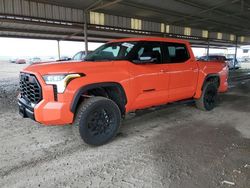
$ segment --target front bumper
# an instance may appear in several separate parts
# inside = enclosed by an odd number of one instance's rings
[[[71,124],[74,118],[74,114],[70,110],[70,99],[68,99],[68,95],[66,92],[63,94],[56,94],[52,85],[46,85],[42,79],[42,78],[38,73],[28,72],[21,72],[25,76],[19,79],[26,79],[24,85],[26,89],[21,92],[18,98],[19,114],[24,118],[29,118],[35,120],[35,121],[45,125],[60,125]],[[38,84],[41,88],[37,88],[43,93],[39,93],[40,99],[35,98],[37,95],[34,90],[33,86],[28,87],[32,80],[29,79],[29,75],[32,75],[36,79]],[[24,83],[20,83],[20,85],[22,84]]]
[[[70,103],[66,103],[57,101],[50,101],[43,99],[40,103],[36,105],[34,109],[35,119],[36,121],[45,125],[61,125],[70,124],[72,123],[74,118],[74,114],[70,111]]]
[[[68,103],[63,103],[59,102],[42,100],[41,102],[34,106],[34,108],[27,103],[24,99],[20,98],[18,99],[19,113],[23,118],[29,118],[35,121],[45,125],[61,125],[70,124],[73,122],[74,114],[69,110],[70,108]]]
[[[31,118],[29,119],[35,120],[34,110],[35,109],[31,107],[24,99],[20,98],[18,99],[19,113],[23,118]]]

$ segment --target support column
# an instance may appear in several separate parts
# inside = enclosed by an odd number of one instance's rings
[[[209,55],[210,45],[210,43],[208,39],[207,46],[207,61],[209,59]]]
[[[236,36],[235,48],[234,61],[234,71],[235,69],[237,58],[237,54],[238,40],[238,36]]]
[[[85,48],[85,55],[89,54],[88,53],[88,30],[87,15],[87,11],[84,11],[84,34]]]
[[[57,40],[58,52],[58,57],[60,61],[61,58],[60,45],[60,40]]]

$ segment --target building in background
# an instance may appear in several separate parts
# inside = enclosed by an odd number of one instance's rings
[[[245,60],[250,60],[250,46],[243,46],[237,49],[237,58]],[[235,54],[235,48],[228,48],[226,54],[227,57],[230,58],[234,58]]]

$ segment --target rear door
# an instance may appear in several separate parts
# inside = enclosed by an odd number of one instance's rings
[[[164,46],[165,57],[164,59],[165,63],[168,63],[167,71],[169,76],[169,86],[168,84],[169,99],[168,99],[170,102],[173,101],[185,99],[190,98],[195,94],[198,76],[198,68],[197,63],[189,52],[190,49],[184,44],[180,43],[165,43]]]

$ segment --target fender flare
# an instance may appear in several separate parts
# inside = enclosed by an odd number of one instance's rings
[[[205,76],[204,74],[204,78],[201,84],[200,82],[198,86],[197,84],[197,86],[196,92],[194,96],[195,99],[200,98],[201,95],[205,84],[208,79],[212,77],[218,77],[220,83],[220,75],[216,73],[210,73],[212,74],[208,74]]]
[[[202,91],[203,89],[203,88],[207,80],[212,77],[217,77],[219,82],[219,86],[220,84],[220,75],[216,73],[213,73],[206,75],[206,78],[205,76],[201,89]]]
[[[127,99],[125,91],[121,84],[114,82],[103,82],[99,83],[95,83],[83,86],[77,90],[77,92],[75,94],[71,103],[70,110],[73,113],[75,113],[77,109],[78,101],[79,103],[80,98],[82,95],[83,94],[89,90],[102,87],[115,87],[119,88],[120,91],[122,96],[125,101],[124,102],[126,106],[127,102]]]

